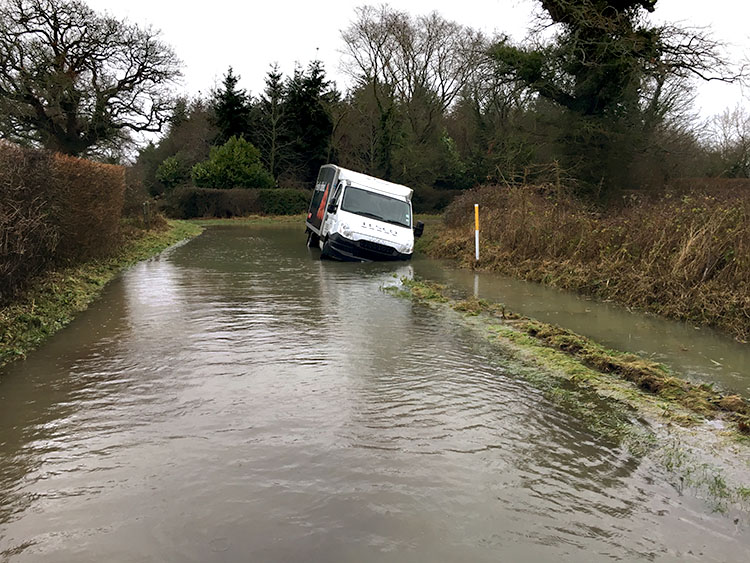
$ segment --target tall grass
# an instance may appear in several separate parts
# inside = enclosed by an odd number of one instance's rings
[[[557,188],[546,186],[486,186],[463,194],[445,211],[443,232],[429,245],[428,252],[435,256],[456,258],[470,264],[473,259],[473,204],[478,201],[482,210],[482,266],[523,278],[585,293],[670,317],[719,328],[742,340],[750,340],[750,191],[742,189],[662,194],[658,199],[628,198],[621,207],[604,211],[589,207]]]

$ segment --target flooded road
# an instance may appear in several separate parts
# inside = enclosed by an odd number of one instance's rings
[[[617,350],[634,353],[669,366],[677,375],[695,382],[713,382],[721,389],[750,398],[750,345],[736,341],[714,330],[629,310],[617,304],[598,301],[592,298],[488,272],[475,272],[447,267],[445,263],[417,256],[414,261],[414,269],[419,276],[446,284],[463,292],[496,303],[504,303],[510,310],[541,321],[561,326]]]
[[[658,468],[595,434],[516,375],[518,368],[466,329],[427,309],[379,290],[427,264],[344,264],[318,261],[316,251],[307,250],[299,227],[213,227],[199,238],[137,266],[106,288],[103,298],[29,358],[0,371],[0,561],[116,561],[602,561],[745,561],[750,545],[748,524],[711,511],[711,505],[672,486]]]

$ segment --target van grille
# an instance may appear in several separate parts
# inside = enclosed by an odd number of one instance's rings
[[[391,255],[394,253],[394,249],[392,247],[385,245],[366,240],[360,240],[359,243],[360,247],[383,254]]]

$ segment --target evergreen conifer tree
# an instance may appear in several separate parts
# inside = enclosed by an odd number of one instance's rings
[[[263,161],[276,181],[289,163],[291,142],[289,129],[285,111],[286,107],[285,100],[287,91],[285,86],[282,73],[278,70],[278,65],[273,65],[266,76],[264,91],[257,102],[255,110],[254,136],[257,145],[263,156]]]
[[[231,65],[223,79],[221,87],[213,89],[210,104],[214,114],[214,122],[219,132],[214,142],[215,145],[222,145],[232,137],[242,138],[246,136],[249,128],[250,106],[250,99],[245,90],[238,88],[239,76],[234,74]]]
[[[285,121],[293,154],[292,168],[299,178],[305,180],[314,180],[319,167],[327,161],[333,128],[330,105],[338,97],[330,82],[326,80],[325,71],[320,61],[313,61],[309,66],[307,72],[297,68],[293,76],[288,82],[284,107]]]

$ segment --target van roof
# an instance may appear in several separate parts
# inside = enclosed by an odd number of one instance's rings
[[[408,201],[412,199],[413,190],[406,186],[390,182],[364,174],[333,165],[325,165],[336,167],[339,171],[338,180],[346,180],[350,181],[354,184],[365,187],[371,188],[376,191],[404,198]]]

